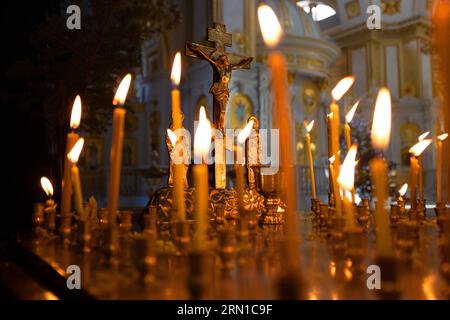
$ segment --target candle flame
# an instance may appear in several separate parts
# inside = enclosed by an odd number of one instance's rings
[[[335,101],[339,101],[345,94],[350,88],[353,84],[355,80],[355,76],[349,76],[340,80],[337,85],[336,85],[332,91],[332,96]]]
[[[79,127],[81,116],[81,99],[79,95],[77,95],[74,101],[71,114],[70,122],[70,126],[72,129],[76,129]]]
[[[362,201],[361,197],[357,194],[355,194],[355,202],[358,206]]]
[[[443,135],[438,136],[438,140],[443,141],[447,139],[448,135],[448,133],[444,133],[446,134],[441,134]]]
[[[72,163],[75,164],[77,163],[80,155],[83,148],[84,143],[84,139],[82,138],[80,138],[75,144],[67,156]]]
[[[252,120],[247,123],[247,124],[240,132],[238,135],[237,140],[239,144],[243,144],[250,134],[254,124],[254,120]]]
[[[167,133],[170,140],[173,146],[175,146],[177,141],[177,136],[171,129],[167,129]]]
[[[355,171],[355,162],[357,151],[357,146],[353,145],[350,149],[341,167],[340,173],[338,178],[337,181],[340,185],[340,186],[348,191],[353,189],[354,185]]]
[[[404,184],[400,189],[399,192],[399,194],[402,198],[406,193],[408,188],[408,184]]]
[[[270,6],[264,4],[259,6],[258,11],[258,18],[260,27],[264,42],[267,46],[272,48],[277,46],[282,36],[283,32],[279,21],[276,15]]]
[[[422,141],[429,136],[430,132],[428,131],[419,136],[418,141]]]
[[[329,158],[329,160],[330,164],[334,164],[336,157],[334,154],[333,156]]]
[[[211,126],[209,120],[207,119],[205,110],[204,106],[201,106],[199,114],[199,123],[196,130],[194,138],[194,153],[196,157],[202,158],[206,157],[206,156],[209,151],[210,146],[211,142]]]
[[[123,105],[125,102],[132,78],[131,74],[127,74],[122,80],[117,90],[113,100],[113,105]]]
[[[412,147],[410,148],[409,152],[414,155],[414,156],[419,157],[427,147],[431,144],[432,140],[430,139],[426,139],[421,141]]]
[[[355,114],[357,108],[360,102],[360,100],[358,100],[349,111],[346,116],[346,122],[349,124],[352,120]]]
[[[41,183],[41,185],[47,196],[51,197],[52,196],[54,191],[53,192],[53,187],[51,182],[50,181],[47,177],[41,177],[40,181]]]
[[[171,76],[171,80],[173,84],[173,85],[177,86],[180,84],[181,74],[181,53],[179,52],[177,52],[174,59],[172,67]]]
[[[372,144],[376,149],[384,150],[388,147],[390,139],[391,125],[391,98],[389,90],[387,88],[383,88],[379,91],[378,95],[375,108],[372,126],[372,130],[371,134]]]
[[[313,119],[306,127],[307,132],[310,133],[314,125],[315,121]]]

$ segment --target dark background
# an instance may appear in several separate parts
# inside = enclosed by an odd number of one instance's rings
[[[0,234],[11,235],[31,227],[32,205],[36,202],[42,202],[46,199],[40,186],[40,177],[44,175],[51,175],[51,167],[44,122],[42,105],[35,105],[31,111],[20,108],[14,105],[6,105],[5,92],[21,92],[26,85],[18,82],[11,83],[6,81],[6,74],[11,66],[16,62],[33,56],[30,43],[30,36],[45,20],[48,15],[57,10],[59,1],[51,0],[27,1],[7,1],[1,2],[1,52],[3,56],[0,60],[1,66],[1,87],[0,96],[2,115],[0,119],[2,131],[0,156],[7,161],[2,161],[2,171],[5,175],[2,179],[2,201],[4,205],[0,220]]]

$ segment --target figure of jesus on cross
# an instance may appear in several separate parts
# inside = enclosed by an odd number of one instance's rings
[[[226,107],[229,97],[229,90],[228,86],[231,76],[232,70],[239,69],[249,69],[253,58],[249,57],[244,57],[231,53],[225,52],[225,46],[231,47],[232,43],[232,35],[224,30],[226,25],[215,23],[212,28],[208,28],[208,41],[213,42],[215,47],[209,47],[193,43],[186,43],[185,55],[192,57],[204,59],[209,62],[214,69],[214,82],[210,90],[214,98],[214,123],[217,129],[224,130],[225,126],[226,112]]]

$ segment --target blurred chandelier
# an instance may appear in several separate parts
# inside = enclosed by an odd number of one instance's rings
[[[321,1],[315,0],[302,0],[297,2],[297,5],[303,9],[306,13],[311,15],[314,21],[320,21],[328,18],[336,14],[336,11],[330,6],[326,4]]]

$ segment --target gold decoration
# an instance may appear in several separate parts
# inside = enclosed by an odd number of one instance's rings
[[[357,0],[353,0],[345,4],[345,7],[347,18],[350,20],[360,15],[360,10],[359,1]]]
[[[224,212],[225,218],[229,219],[233,219],[237,218],[239,214],[238,207],[238,197],[237,193],[235,189],[213,189],[210,193],[210,211],[215,212],[218,204],[224,205]]]
[[[381,6],[383,14],[393,15],[399,13],[401,10],[401,0],[382,0]]]

